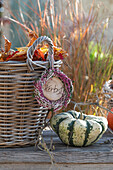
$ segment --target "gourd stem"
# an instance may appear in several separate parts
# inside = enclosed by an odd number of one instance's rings
[[[80,118],[78,118],[82,120],[82,114],[84,113],[80,112]]]
[[[76,107],[78,107],[80,111],[80,118],[78,118],[82,120],[82,114],[83,114],[81,110],[81,108],[78,104],[78,103],[71,101],[71,102],[75,104],[74,107],[74,111]]]

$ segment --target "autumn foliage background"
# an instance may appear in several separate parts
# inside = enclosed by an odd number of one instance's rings
[[[38,37],[42,35],[46,35],[50,37],[53,41],[56,46],[60,47],[65,50],[68,54],[63,59],[63,64],[61,68],[66,74],[72,79],[74,89],[72,101],[74,101],[78,103],[83,102],[94,102],[98,99],[101,105],[108,107],[105,98],[104,94],[102,92],[102,88],[105,82],[112,78],[113,70],[113,59],[112,42],[107,41],[105,34],[109,23],[110,15],[105,18],[100,18],[100,12],[102,12],[103,8],[102,6],[98,8],[98,4],[93,1],[88,12],[84,11],[81,1],[71,0],[73,1],[66,0],[64,4],[63,0],[59,1],[58,7],[53,0],[47,1],[42,9],[41,0],[37,0],[35,6],[34,5],[31,0],[29,0],[29,5],[23,1],[23,6],[17,0],[18,10],[16,9],[11,10],[5,3],[5,7],[9,12],[8,18],[10,22],[11,28],[13,27],[16,31],[12,37],[10,37],[10,41],[15,45],[16,38],[17,36],[20,42],[20,46],[25,46],[29,42],[28,31],[29,29],[33,31]],[[96,106],[81,106],[81,109],[88,114],[102,115],[107,113],[102,112],[101,109]],[[73,105],[71,102],[66,109],[73,109]],[[27,10],[32,14],[33,15],[28,15]]]

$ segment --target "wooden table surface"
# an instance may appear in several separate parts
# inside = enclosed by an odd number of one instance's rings
[[[37,163],[41,164],[46,163],[51,163],[51,161],[50,157],[52,158],[55,163],[64,164],[62,163],[77,164],[98,164],[113,164],[113,134],[107,131],[99,141],[91,146],[83,147],[73,147],[64,145],[60,140],[56,134],[52,131],[47,129],[43,131],[43,138],[45,142],[49,149],[51,141],[53,141],[52,144],[52,148],[54,149],[48,152],[40,150],[37,146],[37,148],[33,146],[18,147],[16,148],[0,148],[0,164],[7,163]]]

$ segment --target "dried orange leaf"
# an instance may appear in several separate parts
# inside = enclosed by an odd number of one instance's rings
[[[37,40],[38,36],[35,31],[29,31],[28,34],[29,38],[35,37]]]
[[[26,47],[30,47],[34,42],[37,38],[36,37],[32,37],[28,44],[27,43]]]
[[[23,56],[21,55],[26,55],[27,53],[27,51],[21,51],[13,55],[11,59],[15,58],[16,57]]]
[[[6,53],[10,50],[11,46],[11,42],[3,35],[3,37],[5,40],[5,53]]]
[[[33,60],[40,60],[43,61],[41,60],[45,61],[46,60],[43,52],[39,49],[37,51],[36,49],[33,56]]]
[[[47,53],[49,49],[48,50],[48,46],[45,45],[39,49],[44,53],[42,54],[46,54]]]
[[[64,50],[62,48],[54,47],[54,59],[57,60],[62,60],[67,57],[68,57],[68,53]]]
[[[29,44],[28,42],[27,47],[31,46],[38,37],[38,36],[35,31],[30,31],[29,30],[28,35],[30,39]]]
[[[7,54],[4,52],[0,52],[0,62],[6,61],[8,54]]]
[[[27,52],[28,48],[29,47],[19,47],[17,48],[16,46],[16,48],[20,53],[20,51],[24,51]]]
[[[3,59],[3,52],[0,51],[0,62],[1,62],[5,61]]]
[[[66,51],[59,47],[54,46],[54,59],[57,60],[62,60],[67,57],[68,57],[68,53]],[[49,49],[50,48],[46,45],[40,48],[40,50],[44,53],[42,54],[47,54]]]

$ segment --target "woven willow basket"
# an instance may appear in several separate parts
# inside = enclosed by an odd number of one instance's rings
[[[103,92],[106,98],[108,106],[110,109],[113,108],[113,90],[110,85],[113,80],[110,80],[106,82],[103,87]]]
[[[12,61],[6,62],[0,62],[0,147],[5,147],[22,146],[27,144],[32,145],[30,144],[34,144],[45,126],[46,119],[48,111],[47,109],[39,106],[37,102],[34,98],[33,96],[34,92],[34,87],[33,82],[36,78],[41,76],[42,72],[47,68],[51,60],[51,56],[53,52],[52,48],[53,46],[52,42],[51,41],[48,37],[44,36],[37,39],[33,45],[28,50],[28,54],[27,52],[28,58],[27,63],[25,62]],[[37,45],[43,41],[46,41],[49,45],[49,61],[44,62],[40,61],[32,62],[32,56]],[[54,67],[60,67],[61,63],[61,61],[56,61],[58,62],[54,62]],[[32,68],[33,70],[30,69]]]

